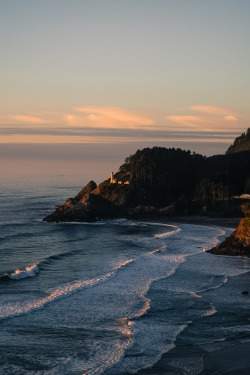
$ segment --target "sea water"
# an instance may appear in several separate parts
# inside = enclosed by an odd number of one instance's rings
[[[237,343],[250,341],[249,308],[249,298],[240,292],[250,287],[250,263],[249,259],[210,255],[203,250],[214,246],[232,232],[231,228],[198,225],[126,220],[103,220],[96,223],[45,223],[40,220],[69,197],[76,195],[82,186],[73,185],[71,181],[60,176],[52,182],[35,180],[14,184],[1,183],[0,228],[0,374],[115,374],[198,374],[203,372],[203,354]]]

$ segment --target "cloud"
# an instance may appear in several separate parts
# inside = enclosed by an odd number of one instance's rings
[[[181,116],[182,115],[178,116],[168,116],[167,118],[171,121],[173,121],[186,126],[191,127],[196,127],[200,125],[205,120],[200,116],[193,116],[185,115]]]
[[[232,115],[228,115],[224,116],[224,119],[228,121],[237,121],[237,117],[231,114]]]
[[[189,130],[212,131],[216,130],[216,131],[228,129],[235,129],[235,125],[233,123],[239,120],[238,114],[228,108],[215,106],[205,105],[194,105],[189,108],[189,110],[202,113],[199,115],[176,115],[168,116],[167,119],[176,123],[180,124],[184,127],[188,127]],[[232,125],[229,124],[231,121]]]
[[[18,121],[20,121],[26,123],[41,124],[47,121],[40,117],[31,116],[27,115],[15,115],[13,116],[12,117],[12,118]]]
[[[128,110],[122,108],[109,106],[86,106],[82,107],[76,107],[72,110],[76,113],[66,114],[64,117],[67,123],[72,126],[92,127],[111,128],[129,128],[148,127],[153,125],[154,121],[150,118],[144,116],[136,111]]]
[[[191,110],[205,113],[211,115],[219,116],[223,116],[225,120],[233,121],[237,120],[236,113],[229,109],[224,107],[213,106],[207,105],[197,105],[189,107]]]

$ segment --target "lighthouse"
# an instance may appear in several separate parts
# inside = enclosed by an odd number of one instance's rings
[[[116,183],[116,178],[115,180],[114,175],[112,171],[111,174],[110,183]]]

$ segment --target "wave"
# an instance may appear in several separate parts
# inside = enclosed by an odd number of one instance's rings
[[[100,220],[95,222],[79,221],[69,221],[53,222],[49,222],[49,225],[82,225],[94,225],[92,226],[100,225],[104,225],[106,224],[104,220]],[[41,221],[43,223],[48,224],[48,222],[44,221],[42,220],[44,219],[36,219],[36,221]]]
[[[104,372],[108,374],[115,374],[128,372],[133,373],[137,370],[147,367],[158,361],[162,354],[172,349],[177,336],[186,328],[186,325],[176,325],[171,324],[166,328],[164,326],[164,335],[167,340],[157,340],[162,337],[162,330],[161,325],[157,331],[153,319],[150,325],[151,316],[141,319],[146,314],[150,308],[151,300],[147,294],[153,282],[173,275],[180,264],[185,261],[185,257],[181,256],[168,256],[168,260],[167,264],[163,264],[160,257],[151,252],[143,255],[135,260],[129,260],[118,265],[119,269],[126,267],[126,273],[120,273],[113,278],[107,279],[107,285],[97,286],[103,288],[101,294],[114,292],[114,295],[119,292],[123,296],[115,313],[111,314],[116,323],[115,330],[122,335],[114,344],[100,346],[97,351],[93,353],[90,359],[82,363],[81,373],[85,375],[96,375]],[[54,374],[66,373],[76,371],[79,367],[79,373],[81,364],[74,361],[74,358],[70,358],[68,362],[57,367]],[[148,356],[144,354],[145,346],[153,347],[144,343],[150,338],[154,338],[157,349],[153,349],[148,362]],[[93,298],[96,291],[92,290],[85,297],[85,304]],[[109,296],[108,301],[112,306],[112,300]],[[97,306],[102,309],[102,304],[98,303]],[[131,348],[133,353],[126,354]],[[100,288],[96,293],[100,294]],[[137,355],[132,355],[135,351]],[[132,348],[135,343],[135,349]],[[148,329],[150,332],[148,336]]]
[[[178,227],[176,226],[172,226],[171,224],[171,227],[177,228],[172,231],[159,234],[157,234],[153,237],[156,238],[164,238],[172,235],[181,231],[182,230]]]
[[[160,253],[167,249],[167,245],[163,245],[165,246],[161,246],[160,248],[154,250],[149,253],[150,254]]]
[[[177,227],[179,226],[169,224],[155,223],[150,223],[150,225],[155,225],[162,226],[170,228],[175,228],[171,231],[168,231],[163,233],[157,234],[155,234],[154,238],[164,238],[172,235],[181,231],[181,228]]]
[[[0,281],[1,279],[5,280],[9,278],[15,280],[24,279],[28,277],[33,277],[39,274],[40,270],[39,268],[39,264],[33,264],[35,265],[28,266],[22,269],[17,269],[14,271],[1,276]]]
[[[48,295],[46,297],[29,302],[25,304],[8,304],[0,307],[0,319],[4,319],[25,314],[43,307],[47,304],[53,301],[62,297],[70,295],[76,291],[80,290],[86,287],[90,287],[105,281],[111,277],[115,275],[115,273],[134,261],[131,259],[125,261],[118,264],[114,270],[100,277],[86,280],[80,280],[69,283],[64,284],[59,287],[52,290],[47,291]],[[34,269],[25,271],[28,273],[32,271],[35,272],[35,266],[39,268],[37,265],[34,265]],[[26,267],[26,269],[30,267]]]
[[[63,252],[64,253],[54,254],[45,258],[39,262],[39,265],[41,269],[45,266],[51,264],[55,261],[59,260],[63,258],[72,256],[73,255],[77,254],[82,251],[81,250],[75,249],[75,250]],[[64,242],[74,242],[74,240],[68,240]]]
[[[75,249],[75,250],[63,252],[64,253],[55,254],[47,257],[43,259],[36,264],[19,269],[9,271],[0,277],[0,281],[3,280],[9,279],[18,280],[23,279],[28,277],[32,277],[38,275],[40,271],[44,268],[43,267],[51,264],[55,261],[59,260],[63,258],[72,256],[82,251],[81,249]],[[64,240],[64,243],[70,242],[76,242],[80,240],[76,239],[70,239],[68,240]],[[84,241],[88,239],[86,238],[82,239],[80,241]]]

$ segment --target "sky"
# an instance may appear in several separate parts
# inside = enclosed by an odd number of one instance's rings
[[[68,164],[70,170],[74,164],[90,163],[101,179],[110,167],[117,168],[126,157],[140,148],[153,146],[178,147],[208,155],[223,153],[237,136],[250,127],[250,71],[250,0],[34,0],[0,0],[0,46],[1,50],[0,71],[0,171],[8,171],[16,168],[24,170],[61,170]]]

